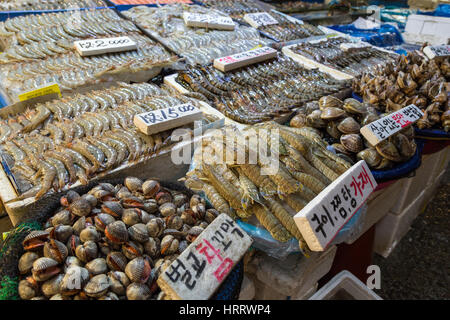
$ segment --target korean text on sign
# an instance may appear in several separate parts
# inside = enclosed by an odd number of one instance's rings
[[[314,251],[323,251],[331,242],[340,230],[350,219],[367,199],[376,188],[377,184],[370,170],[365,162],[361,160],[342,175],[325,189],[303,209],[294,217],[296,223],[310,248]]]
[[[262,12],[258,13],[252,13],[244,15],[244,20],[252,26],[252,27],[257,28],[261,26],[269,25],[278,24],[278,21],[275,19],[269,14],[265,12]]]
[[[251,239],[227,214],[221,214],[198,237],[162,274],[158,280],[158,283],[165,292],[174,299],[208,299],[220,285],[243,255],[252,243]]]

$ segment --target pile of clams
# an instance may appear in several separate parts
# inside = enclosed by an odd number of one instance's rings
[[[331,145],[339,156],[352,163],[358,160],[365,160],[370,167],[378,170],[391,168],[395,163],[407,161],[415,154],[417,146],[414,140],[414,131],[412,126],[407,127],[383,142],[373,146],[360,134],[360,128],[386,115],[387,114],[378,114],[377,109],[369,103],[361,103],[355,99],[349,97],[343,101],[333,95],[323,97],[317,101],[309,103],[294,116],[290,122],[290,126],[299,128],[307,126],[317,129],[317,132],[323,136],[323,139]]]
[[[450,76],[450,58],[428,60],[422,55],[416,52],[409,52],[407,57],[399,56],[395,64],[388,64],[373,74],[363,74],[361,79],[355,79],[353,83],[353,90],[357,93],[362,96],[364,100],[373,104],[382,111],[389,112],[398,110],[411,104],[414,104],[424,112],[424,116],[416,122],[417,127],[421,129],[436,128],[441,129],[443,128],[446,132],[450,131],[450,105],[448,83]]]
[[[165,189],[158,181],[148,180],[144,182],[137,178],[127,177],[122,185],[114,185],[107,183],[101,183],[82,196],[72,190],[61,198],[61,208],[45,223],[44,230],[33,231],[26,236],[23,242],[25,252],[19,260],[18,266],[21,277],[18,289],[21,298],[35,300],[85,300],[89,299],[110,300],[134,300],[165,299],[164,294],[159,288],[156,282],[159,275],[219,214],[215,209],[206,209],[204,200],[196,194],[190,198],[183,192]]]

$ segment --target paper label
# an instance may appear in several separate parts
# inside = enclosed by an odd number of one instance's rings
[[[235,222],[232,218],[225,214],[221,214],[197,237],[160,276],[157,281],[158,284],[161,288],[170,298],[178,300],[204,300],[209,299],[239,261],[251,245],[252,241],[251,237],[244,232]]]
[[[41,96],[57,93],[61,98],[61,92],[59,86],[57,83],[51,83],[45,85],[38,88],[18,95],[19,101],[24,101]]]
[[[191,122],[202,119],[203,114],[201,110],[189,103],[188,103],[170,107],[140,114],[134,116],[134,123],[139,130],[147,135],[156,133],[178,127]]]
[[[365,161],[362,160],[354,165],[328,186],[299,212],[293,217],[309,248],[314,251],[324,251],[332,241],[341,229],[351,218],[367,199],[377,186],[375,179],[372,174]]]
[[[235,24],[231,18],[223,16],[193,13],[187,12],[183,12],[183,18],[186,26],[193,27],[199,27],[215,29],[230,30],[234,30]]]
[[[76,41],[74,43],[75,48],[81,56],[88,56],[109,53],[128,51],[137,49],[137,45],[131,38],[127,36],[122,37],[106,38],[96,39],[92,39]]]
[[[246,22],[252,26],[252,27],[257,28],[261,26],[278,24],[278,21],[269,14],[265,12],[259,12],[257,13],[253,13],[245,14],[243,18]]]
[[[374,146],[380,142],[388,138],[397,132],[419,120],[423,116],[423,112],[419,108],[412,104],[408,106],[388,115],[365,126],[360,129],[361,134]]]
[[[361,42],[358,42],[354,43],[344,43],[340,44],[340,49],[344,51],[346,51],[350,49],[355,49],[368,47],[371,46],[367,43]]]
[[[266,46],[264,47],[254,49],[244,52],[229,56],[218,58],[214,60],[214,67],[222,71],[227,71],[262,61],[273,58],[277,56],[277,50]]]

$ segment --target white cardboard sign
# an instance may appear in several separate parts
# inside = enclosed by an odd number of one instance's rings
[[[245,14],[243,18],[246,22],[252,26],[252,27],[257,28],[261,26],[278,24],[278,21],[269,14],[266,12],[259,12],[257,13],[253,13]]]
[[[448,57],[450,56],[450,45],[440,45],[438,46],[428,46],[423,49],[423,51],[427,56],[430,59],[437,57],[443,58]]]
[[[82,56],[89,56],[110,53],[128,51],[137,49],[137,45],[132,39],[127,36],[121,37],[93,39],[74,41],[74,46],[78,53]]]
[[[352,217],[367,199],[377,186],[375,179],[372,174],[365,161],[362,160],[354,165],[328,186],[299,212],[294,217],[296,224],[309,247],[313,251],[324,251],[332,241],[341,229]]]
[[[225,30],[235,30],[235,24],[231,18],[223,16],[193,13],[187,12],[183,12],[183,18],[186,26],[191,27],[198,27],[214,29]]]
[[[251,237],[240,228],[233,219],[226,214],[221,214],[197,237],[159,277],[157,282],[160,287],[171,299],[182,300],[205,300],[210,298],[211,296],[226,278],[233,268],[240,260],[252,243]]]
[[[418,120],[423,116],[423,112],[419,108],[412,104],[408,106],[390,114],[365,126],[360,129],[360,133],[374,146],[391,136],[397,132],[410,125]]]
[[[148,135],[154,134],[160,132],[181,126],[185,124],[193,122],[197,120],[201,120],[203,115],[202,111],[189,103],[187,103],[171,107],[152,111],[140,114],[134,116],[134,124],[140,131]]]
[[[214,67],[224,72],[225,72],[245,66],[266,60],[277,57],[277,50],[266,46],[264,47],[258,48],[236,54],[234,55],[218,58],[214,60]]]
[[[348,43],[344,43],[340,44],[340,49],[344,51],[347,51],[351,49],[355,49],[368,47],[371,46],[367,43],[361,42],[350,43],[350,42]]]

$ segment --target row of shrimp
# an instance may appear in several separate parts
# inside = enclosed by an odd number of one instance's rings
[[[203,138],[201,146],[195,150],[193,159],[194,167],[183,179],[187,187],[203,192],[217,210],[224,212],[235,218],[248,220],[254,215],[276,240],[285,242],[294,237],[299,241],[300,249],[307,255],[309,250],[293,219],[293,215],[301,210],[333,181],[349,168],[351,164],[326,149],[326,145],[312,128],[294,128],[282,126],[274,122],[269,122],[246,129],[241,133],[232,128],[227,127]],[[271,170],[261,155],[261,145],[267,146],[268,158],[275,162],[275,170]],[[258,154],[256,161],[252,162],[252,154]]]
[[[57,100],[44,104],[4,121],[0,126],[2,143],[0,146],[3,156],[7,161],[22,192],[14,201],[31,197],[39,198],[51,190],[60,191],[77,181],[86,185],[89,179],[102,172],[116,168],[128,162],[139,161],[159,153],[171,147],[172,141],[171,136],[172,130],[152,135],[145,135],[135,128],[133,121],[135,115],[188,102],[197,103],[194,99],[182,96],[170,96],[167,91],[151,84],[122,85],[113,89],[94,92],[86,95],[79,95],[73,99]]]

